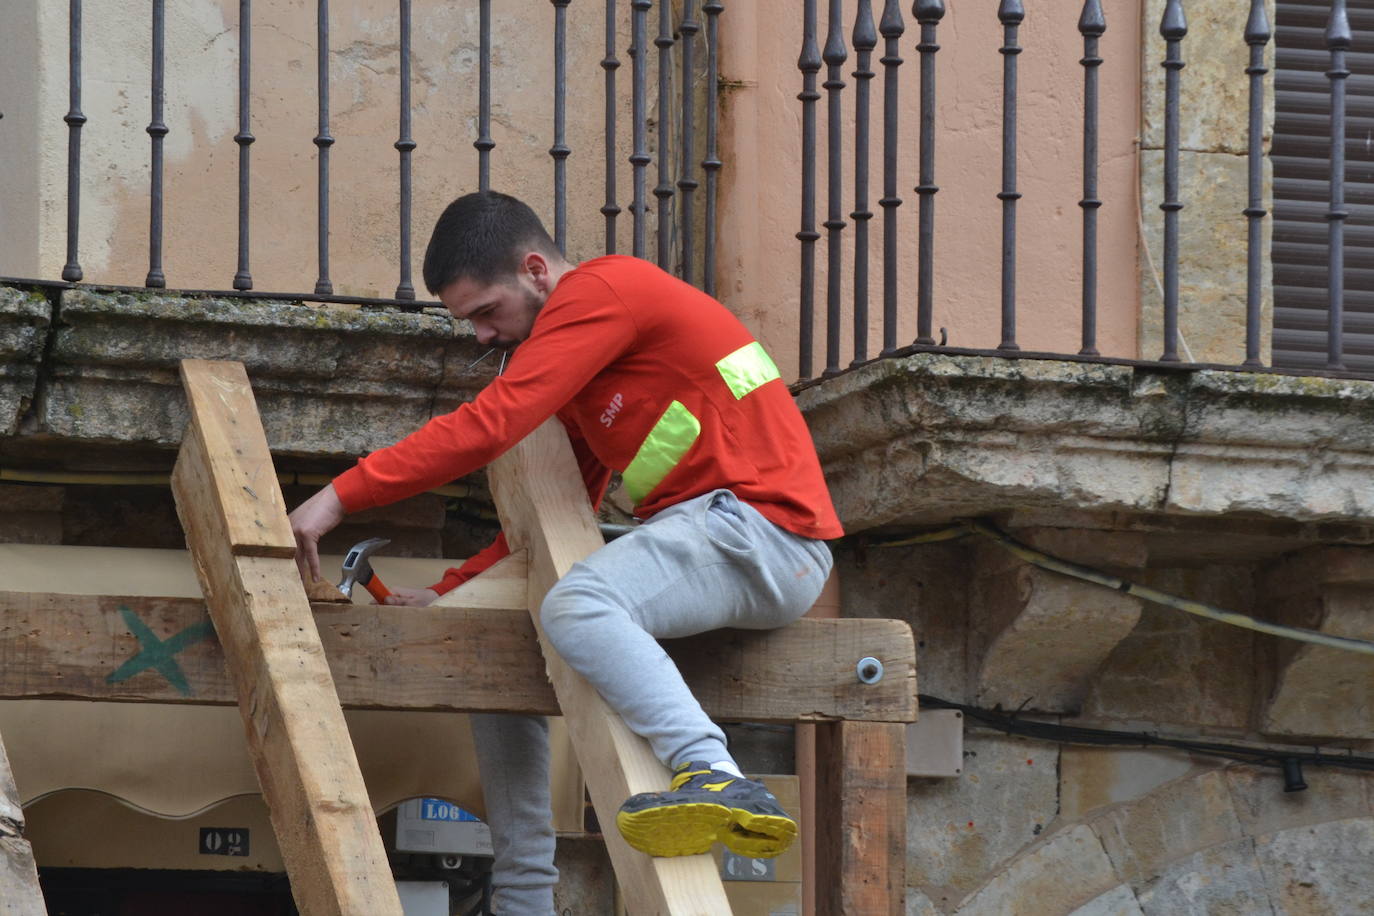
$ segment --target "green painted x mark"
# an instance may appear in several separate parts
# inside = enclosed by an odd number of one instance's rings
[[[129,607],[120,605],[118,609],[131,633],[138,639],[141,649],[106,678],[106,684],[115,684],[129,679],[146,669],[157,669],[183,696],[190,696],[193,692],[175,656],[185,649],[213,635],[214,631],[213,624],[208,618],[186,628],[166,640],[161,640]]]

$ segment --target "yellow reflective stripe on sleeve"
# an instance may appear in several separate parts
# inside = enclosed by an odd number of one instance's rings
[[[752,342],[728,355],[715,364],[723,379],[737,400],[741,399],[767,382],[780,378],[780,373],[772,359],[758,342]]]
[[[701,427],[699,421],[683,404],[674,400],[650,431],[631,462],[622,473],[623,482],[630,497],[637,504],[667,476],[699,437]]]

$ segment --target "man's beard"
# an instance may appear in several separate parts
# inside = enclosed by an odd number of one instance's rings
[[[531,329],[536,317],[544,305],[544,301],[536,293],[520,286],[524,299],[523,304],[529,316]],[[516,339],[496,338],[491,345],[495,348],[508,351],[512,350],[522,342],[524,338]]]

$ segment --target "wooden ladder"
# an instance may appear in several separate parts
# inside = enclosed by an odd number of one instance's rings
[[[237,692],[250,751],[297,902],[304,915],[401,916],[400,905],[327,662],[294,561],[295,542],[248,378],[241,363],[185,360],[180,368],[189,408],[189,421],[171,482],[197,574]],[[646,741],[631,732],[591,686],[555,655],[539,629],[537,612],[546,592],[571,566],[603,544],[564,431],[552,420],[492,465],[488,476],[511,550],[528,550],[527,607],[532,613],[552,683],[599,818],[610,825],[620,804],[633,793],[665,789],[671,775],[654,757]],[[631,913],[716,916],[731,912],[720,877],[710,855],[654,859],[630,849],[614,828],[604,835]]]

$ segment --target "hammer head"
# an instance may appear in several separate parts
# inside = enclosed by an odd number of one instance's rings
[[[389,539],[371,538],[358,543],[348,551],[342,566],[343,578],[338,587],[345,596],[351,597],[352,587],[356,584],[365,584],[374,576],[369,557],[389,544]]]

